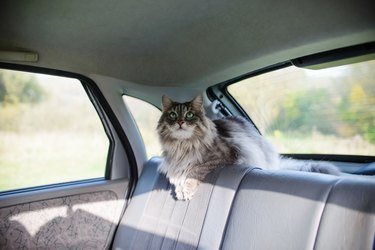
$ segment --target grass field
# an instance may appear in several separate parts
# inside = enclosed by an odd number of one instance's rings
[[[0,191],[57,183],[100,177],[104,176],[105,167],[108,148],[108,141],[105,137],[93,134],[75,133],[46,133],[20,134],[9,132],[0,132]],[[364,155],[375,155],[375,145],[369,143],[359,137],[355,137],[346,139],[314,133],[313,135],[302,137],[293,137],[281,135],[270,137],[269,139],[277,148],[279,152],[286,153],[318,153],[327,152],[331,154],[340,154],[343,152],[351,152],[351,154]],[[150,147],[155,147],[155,153],[160,151],[156,137],[143,138]],[[144,132],[143,136],[150,136],[150,135]]]
[[[269,141],[276,146],[277,150],[281,153],[302,154],[334,154],[341,155],[339,154],[356,155],[364,155],[371,156],[375,155],[375,145],[365,140],[359,136],[355,136],[350,138],[341,138],[334,135],[325,135],[317,132],[304,136],[290,136],[282,135],[276,135],[268,137]]]
[[[0,191],[64,182],[99,177],[104,176],[108,146],[108,140],[100,136],[94,134],[60,133],[42,133],[22,134],[7,132],[0,132]]]
[[[76,79],[4,70],[0,70],[0,77],[6,85],[2,92],[3,100],[0,104],[0,191],[87,179],[99,177],[104,177],[108,150],[109,142],[97,113],[94,108],[80,82]],[[29,99],[34,96],[40,96],[36,99]]]

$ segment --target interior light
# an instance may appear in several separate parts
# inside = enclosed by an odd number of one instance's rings
[[[38,60],[38,54],[35,52],[29,52],[11,51],[6,51],[0,50],[0,61],[9,61],[28,62],[37,62]]]

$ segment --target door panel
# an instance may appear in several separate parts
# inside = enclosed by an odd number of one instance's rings
[[[105,249],[109,248],[129,194],[129,187],[135,182],[137,173],[132,171],[136,167],[132,149],[117,117],[99,89],[90,79],[73,73],[9,64],[0,63],[0,79],[0,161],[0,249]]]
[[[0,249],[57,249],[76,248],[103,249],[108,248],[112,240],[124,206],[126,193],[128,185],[128,181],[123,179],[115,181],[99,181],[95,183],[76,185],[71,185],[67,187],[36,191],[31,194],[30,193],[14,194],[9,197],[1,197],[0,204]],[[28,202],[20,202],[23,200]]]

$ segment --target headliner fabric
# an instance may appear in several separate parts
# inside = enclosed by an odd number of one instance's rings
[[[143,0],[133,1],[121,0],[105,2],[99,0],[85,1],[51,1],[3,0],[0,6],[0,49],[7,50],[34,51],[40,54],[39,62],[32,65],[65,70],[88,75],[93,74],[108,76],[143,85],[164,86],[179,86],[183,85],[198,86],[218,83],[254,70],[296,57],[374,40],[375,18],[372,0],[331,0],[301,1],[297,0],[281,1],[264,0],[202,1],[194,0],[188,1],[161,0],[156,2]],[[285,51],[284,55],[277,54]]]

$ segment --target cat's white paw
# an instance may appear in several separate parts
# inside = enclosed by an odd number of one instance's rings
[[[195,193],[196,192],[189,191],[188,192],[184,192],[184,196],[185,200],[191,200],[193,197]]]
[[[175,187],[175,196],[177,200],[191,200],[196,192],[200,183],[201,182],[195,179],[188,178],[183,184],[177,185]]]
[[[185,200],[183,190],[181,186],[176,186],[175,189],[175,198],[178,200]]]
[[[180,191],[175,191],[175,197],[177,200],[186,201],[191,200],[193,197],[195,193],[195,192],[179,190]]]

